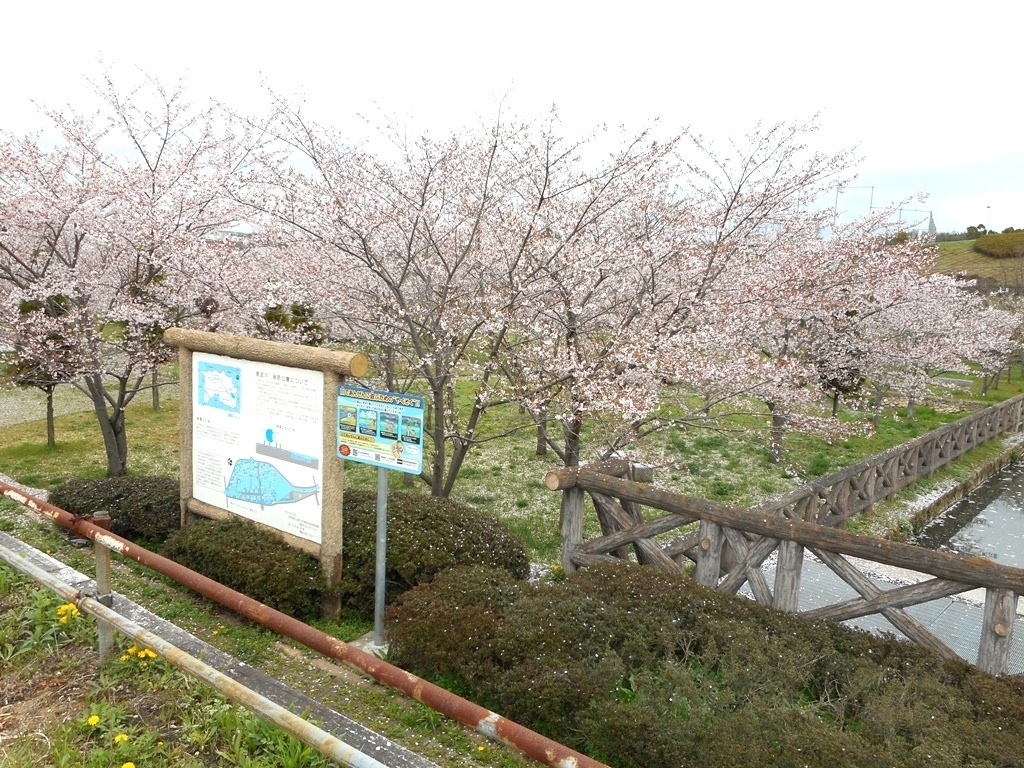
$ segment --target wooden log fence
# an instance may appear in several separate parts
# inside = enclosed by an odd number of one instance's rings
[[[1019,432],[1024,424],[1024,394],[953,422],[894,448],[800,487],[756,507],[756,512],[779,513],[794,519],[800,519],[826,525],[840,525],[850,517],[870,509],[876,502],[894,497],[899,492],[961,457],[972,449],[1011,432]]]
[[[692,566],[695,579],[701,584],[735,594],[746,584],[755,601],[808,617],[842,621],[879,614],[908,638],[952,659],[958,655],[905,609],[980,588],[985,590],[986,600],[976,665],[993,675],[1007,674],[1018,596],[1024,594],[1024,571],[979,557],[967,557],[841,530],[841,523],[960,457],[970,449],[1009,432],[1020,431],[1024,417],[1024,396],[1019,396],[926,434],[905,444],[747,510],[652,487],[652,472],[618,459],[549,472],[545,482],[550,491],[561,491],[562,567],[567,571],[602,562],[621,562],[631,558],[678,573]],[[858,598],[799,612],[801,582],[808,551],[854,590]],[[921,583],[881,590],[850,557],[922,573]],[[603,535],[585,541],[583,536],[586,493],[591,497]],[[771,584],[764,565],[774,553],[774,578]],[[647,520],[645,508],[663,513]]]

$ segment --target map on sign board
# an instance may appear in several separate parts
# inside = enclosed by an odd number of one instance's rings
[[[193,413],[193,495],[198,500],[316,543],[321,542],[321,500],[323,445],[323,373],[196,352],[193,356],[193,376],[196,383]]]
[[[364,389],[341,384],[338,389],[337,427],[338,431],[338,454],[341,458],[418,475],[422,470],[423,448],[423,397],[412,395]]]
[[[241,412],[240,392],[241,370],[238,366],[207,362],[200,362],[197,368],[197,397],[199,404],[224,410],[230,413],[237,413]]]

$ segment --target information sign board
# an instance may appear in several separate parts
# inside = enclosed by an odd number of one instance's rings
[[[320,372],[197,352],[192,355],[194,389],[193,418],[193,495],[196,499],[317,544],[321,544],[321,488],[323,481],[323,418],[324,374]]]
[[[415,474],[422,472],[423,446],[423,398],[419,396],[372,390],[341,384],[338,388],[337,441],[338,457],[383,468]]]

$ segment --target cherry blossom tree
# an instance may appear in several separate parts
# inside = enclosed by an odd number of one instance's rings
[[[996,302],[992,300],[968,315],[958,335],[964,342],[965,354],[969,361],[977,366],[982,376],[982,395],[987,394],[990,387],[998,382],[1001,371],[1009,365],[1015,352],[1019,350],[1023,314],[1016,301],[1000,295]]]
[[[56,443],[53,395],[58,386],[73,381],[83,367],[80,355],[79,330],[81,326],[73,303],[65,296],[54,296],[45,301],[24,301],[17,309],[17,315],[11,323],[6,339],[11,345],[10,361],[8,365],[8,378],[18,386],[38,388],[46,397],[45,413],[47,445],[54,448]]]
[[[580,462],[584,422],[600,420],[602,439],[596,454],[607,456],[655,430],[705,421],[711,404],[751,394],[753,385],[806,398],[798,375],[779,376],[781,367],[794,368],[788,357],[769,370],[765,350],[752,343],[751,327],[770,335],[763,322],[774,261],[813,240],[819,242],[820,217],[812,212],[811,203],[848,174],[851,159],[845,153],[826,155],[809,151],[803,142],[814,124],[762,127],[721,155],[699,136],[683,134],[668,144],[636,155],[633,173],[617,175],[606,196],[615,202],[600,219],[581,217],[575,242],[567,245],[560,236],[565,224],[550,227],[554,236],[542,265],[545,281],[517,333],[520,378],[534,386],[520,385],[533,410],[546,412],[561,424],[564,444],[556,448],[566,465]],[[566,199],[588,214],[594,207],[584,186],[572,187]],[[704,394],[703,405],[695,410],[690,404],[694,393]],[[563,216],[572,223],[572,207]]]
[[[592,140],[566,141],[555,118],[529,126],[505,123],[439,140],[395,141],[392,159],[349,148],[339,137],[284,105],[273,130],[302,162],[272,163],[249,180],[241,195],[263,222],[265,236],[302,256],[281,300],[313,302],[348,337],[365,341],[386,387],[405,388],[423,382],[430,397],[434,463],[425,476],[436,494],[449,494],[467,452],[479,436],[479,419],[494,402],[514,398],[540,423],[556,423],[561,429],[540,433],[568,466],[582,460],[584,424],[601,421],[595,454],[606,455],[655,430],[707,417],[709,403],[752,393],[776,404],[781,418],[792,419],[793,403],[812,400],[824,353],[823,333],[844,336],[852,300],[821,302],[819,278],[836,280],[835,295],[851,283],[848,264],[820,233],[827,219],[812,203],[850,176],[850,155],[813,153],[804,145],[815,123],[762,127],[720,156],[701,138],[684,133],[659,142],[647,133],[603,142],[605,158]],[[474,381],[471,404],[459,403],[457,383]],[[705,394],[703,409],[685,405],[695,392]],[[820,349],[816,362],[808,359],[812,338]]]
[[[212,109],[194,109],[185,102],[180,85],[170,90],[148,77],[136,88],[123,93],[107,75],[94,87],[105,107],[100,116],[88,119],[69,111],[47,113],[62,135],[56,147],[47,149],[34,138],[3,137],[0,159],[0,276],[8,308],[64,296],[72,303],[77,345],[74,385],[90,396],[104,442],[109,475],[120,475],[126,471],[128,450],[125,428],[125,408],[146,385],[146,375],[169,356],[159,337],[163,328],[202,314],[194,301],[209,292],[224,256],[224,245],[208,235],[237,217],[224,192],[223,178],[231,172],[245,142],[225,131]],[[21,323],[7,332],[52,334],[47,323]],[[14,349],[45,351],[44,338],[32,345],[24,343]]]
[[[429,405],[427,435],[434,451],[422,476],[436,496],[450,494],[465,458],[480,437],[479,422],[494,400],[498,355],[506,338],[521,291],[517,286],[525,236],[505,225],[520,202],[510,184],[517,172],[513,152],[520,144],[520,127],[502,124],[437,140],[426,136],[413,141],[393,133],[387,159],[349,148],[335,132],[307,121],[299,111],[283,103],[273,130],[293,154],[282,162],[269,162],[262,173],[249,178],[239,191],[260,224],[263,237],[292,253],[293,274],[280,285],[282,301],[299,301],[318,308],[335,335],[357,341],[372,359],[379,378],[372,383],[397,391],[424,388]],[[468,403],[460,384],[472,381]]]

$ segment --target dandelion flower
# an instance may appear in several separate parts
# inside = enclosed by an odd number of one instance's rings
[[[126,762],[120,767],[123,768],[136,768],[134,762]]]
[[[118,733],[114,738],[114,743],[117,744],[128,741],[129,737],[124,733]]]
[[[88,718],[87,722],[89,726],[94,727],[100,722],[100,717],[94,714]]]

